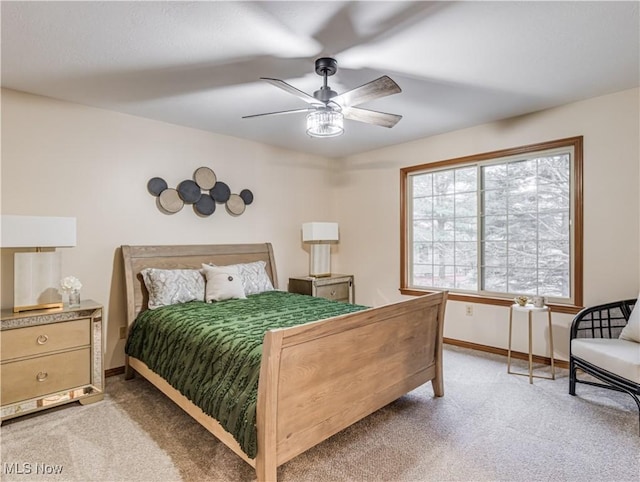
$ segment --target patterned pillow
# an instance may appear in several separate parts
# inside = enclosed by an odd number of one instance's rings
[[[231,299],[244,299],[246,298],[242,283],[241,277],[236,267],[224,266],[219,267],[202,264],[202,270],[206,278],[205,299],[206,302],[220,301]]]
[[[164,306],[192,301],[204,301],[205,295],[205,280],[203,275],[200,270],[188,269],[177,269],[173,270],[165,269],[147,268],[141,271],[145,285],[149,293],[148,309],[154,309]]]
[[[266,271],[266,262],[261,260],[256,262],[227,265],[237,269],[241,278],[245,295],[257,294],[267,291],[273,291],[274,287]]]

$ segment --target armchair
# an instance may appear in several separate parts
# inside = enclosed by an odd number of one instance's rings
[[[629,299],[586,308],[577,314],[572,323],[570,335],[570,377],[569,394],[575,396],[576,382],[628,393],[635,401],[640,412],[640,340],[630,339],[626,329],[623,338],[618,338],[634,312],[634,318],[638,315],[634,310],[637,299]],[[578,369],[595,378],[598,382],[577,378]]]

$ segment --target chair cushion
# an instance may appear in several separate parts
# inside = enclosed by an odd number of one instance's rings
[[[640,384],[640,343],[630,341],[621,339],[601,339],[575,339],[571,340],[571,354],[605,370],[638,384]]]

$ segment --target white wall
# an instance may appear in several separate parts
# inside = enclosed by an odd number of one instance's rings
[[[334,210],[341,227],[340,249],[335,261],[342,272],[355,273],[358,303],[377,305],[399,299],[400,267],[399,253],[400,233],[399,191],[401,167],[409,166],[580,135],[584,136],[584,304],[590,305],[637,295],[640,282],[639,191],[640,178],[639,127],[639,89],[633,89],[528,115],[436,136],[347,158],[335,174]],[[473,306],[474,316],[466,316],[462,302],[449,302],[444,336],[501,348],[507,347],[508,308],[477,304]],[[568,328],[573,315],[553,314],[556,355],[568,360]],[[547,334],[543,323],[539,323],[534,338],[534,353],[545,356]],[[524,319],[514,349],[527,352]]]
[[[308,255],[300,241],[300,224],[312,220],[334,220],[340,222],[340,244],[334,249],[333,270],[356,275],[356,302],[375,306],[399,299],[399,168],[407,166],[578,135],[584,135],[585,252],[584,271],[584,301],[588,305],[637,295],[640,283],[639,226],[640,210],[639,91],[634,89],[533,114],[437,136],[336,161],[295,153],[243,140],[2,89],[2,124],[1,213],[8,214],[75,216],[78,221],[78,247],[62,249],[64,274],[76,275],[84,284],[82,295],[105,304],[107,343],[105,361],[106,369],[123,365],[123,342],[118,339],[118,330],[125,322],[123,274],[118,249],[121,244],[182,244],[269,241],[274,244],[280,287],[286,289],[287,277],[307,273]],[[255,195],[255,201],[241,217],[232,217],[220,208],[209,218],[198,218],[188,207],[170,217],[159,212],[145,185],[151,177],[161,176],[173,187],[202,165],[209,167],[236,192],[248,187]],[[507,309],[475,304],[473,317],[465,316],[463,303],[449,302],[444,336],[505,349],[507,340]],[[2,308],[12,307],[12,250],[2,249]],[[554,333],[557,357],[568,358],[567,328],[572,316],[554,314]],[[540,323],[535,329],[534,352],[545,355],[547,334]],[[520,331],[513,349],[526,352],[526,339]]]
[[[73,216],[77,218],[77,248],[62,248],[64,275],[75,275],[83,282],[82,296],[104,304],[107,340],[105,362],[106,369],[124,364],[123,342],[118,339],[118,327],[125,325],[124,286],[119,247],[124,244],[194,244],[272,241],[276,257],[280,287],[286,289],[288,277],[308,272],[308,255],[301,242],[301,223],[308,221],[329,219],[327,159],[303,155],[238,139],[3,89],[2,94],[2,138],[1,197],[3,214]],[[149,179],[156,176],[164,178],[172,188],[182,180],[190,178],[199,166],[209,166],[236,194],[246,187],[254,193],[255,200],[240,217],[231,217],[220,204],[214,214],[207,218],[198,217],[189,206],[174,215],[161,214],[146,187]],[[2,308],[11,308],[13,303],[12,270],[13,250],[2,249]]]

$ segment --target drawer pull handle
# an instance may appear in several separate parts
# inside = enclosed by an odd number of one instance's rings
[[[38,382],[42,382],[46,380],[48,376],[48,374],[47,372],[43,372],[41,371],[36,375],[36,379]]]
[[[37,342],[39,345],[43,345],[48,342],[48,337],[45,333],[45,335],[39,335],[37,338]]]

